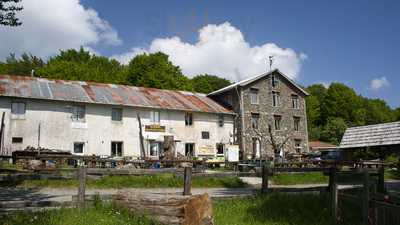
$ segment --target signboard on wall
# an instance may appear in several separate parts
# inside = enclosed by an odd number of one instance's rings
[[[210,145],[206,145],[202,146],[199,146],[198,150],[197,151],[197,155],[214,155],[215,153],[215,151],[214,146]]]
[[[237,145],[229,145],[227,148],[226,155],[227,153],[227,160],[230,162],[238,162],[239,160],[239,146]]]
[[[151,125],[146,125],[145,127],[145,131],[148,132],[165,132],[165,126],[162,126],[158,124],[153,124]]]

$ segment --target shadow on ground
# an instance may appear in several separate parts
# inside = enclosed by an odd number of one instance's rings
[[[9,187],[1,187],[0,190],[0,202],[9,201],[43,201],[48,200],[54,197],[56,196],[40,193],[37,188],[31,188],[25,189],[21,188]]]

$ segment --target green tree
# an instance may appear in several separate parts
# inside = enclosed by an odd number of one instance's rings
[[[57,55],[49,59],[48,63],[43,67],[37,71],[37,74],[43,77],[55,79],[78,80],[108,83],[126,83],[126,72],[125,67],[116,60],[101,56],[97,56],[86,51],[82,48],[79,50],[71,49],[64,51],[62,51]]]
[[[157,53],[146,54],[142,54],[135,57],[130,61],[127,67],[127,80],[128,84],[136,86],[149,87],[164,89],[179,90],[187,90],[191,91],[193,88],[188,78],[182,74],[181,69],[177,66],[173,65],[169,60],[167,55],[158,51]]]
[[[323,85],[319,84],[316,84],[308,87],[306,90],[310,95],[310,96],[306,98],[307,120],[308,129],[309,135],[309,139],[312,140],[316,140],[320,139],[322,122],[321,117],[321,105],[323,104],[327,89]]]
[[[18,6],[17,3],[21,2],[21,0],[0,0],[0,25],[7,26],[18,26],[22,24],[16,16],[16,12],[20,11],[24,8],[22,6]]]
[[[362,98],[356,94],[354,90],[341,83],[332,83],[328,89],[324,98],[323,104],[321,104],[321,119],[322,123],[326,124],[329,117],[337,117],[341,118],[349,125],[363,125],[362,121],[358,121],[358,116],[362,113],[357,111],[362,107]]]
[[[374,124],[381,123],[390,122],[395,120],[395,112],[388,106],[386,102],[380,99],[365,99],[365,120],[366,124]]]
[[[400,108],[397,108],[394,113],[395,115],[395,120],[398,121],[400,120]]]
[[[11,53],[10,56],[7,57],[5,62],[0,62],[0,73],[14,75],[31,75],[32,70],[36,70],[44,66],[44,64],[45,64],[41,58],[31,55],[33,54],[23,53],[20,59],[16,58],[15,54]]]
[[[343,135],[347,128],[347,125],[344,119],[339,117],[331,117],[327,119],[327,124],[325,125],[321,134],[321,140],[333,143],[334,144],[339,144]]]
[[[191,81],[194,91],[207,94],[227,86],[231,84],[232,83],[228,80],[214,75],[203,74],[205,75],[198,75],[192,78]]]

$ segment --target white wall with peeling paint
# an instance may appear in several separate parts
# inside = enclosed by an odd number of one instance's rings
[[[29,146],[38,147],[38,133],[40,123],[40,146],[44,148],[73,151],[73,142],[85,142],[84,155],[103,155],[107,156],[111,154],[111,141],[123,141],[123,156],[140,156],[140,149],[139,128],[137,116],[138,111],[142,119],[143,133],[146,151],[148,151],[149,140],[156,137],[162,139],[164,135],[174,135],[177,151],[183,155],[185,151],[185,143],[195,143],[196,156],[200,148],[213,148],[216,154],[216,143],[229,144],[233,131],[233,115],[224,114],[224,127],[218,127],[218,114],[208,113],[193,113],[193,126],[185,126],[185,111],[160,110],[160,125],[166,127],[165,132],[145,132],[144,125],[150,125],[150,114],[151,108],[142,108],[94,104],[83,104],[86,108],[85,122],[73,122],[71,118],[71,106],[81,103],[46,100],[15,98],[1,96],[0,101],[0,112],[6,112],[5,117],[4,149],[11,151],[24,149]],[[24,102],[26,106],[25,118],[13,119],[11,115],[11,102]],[[123,109],[123,121],[111,121],[111,110],[116,107]],[[201,131],[209,131],[211,139],[202,139]],[[12,137],[23,137],[23,143],[12,143]]]

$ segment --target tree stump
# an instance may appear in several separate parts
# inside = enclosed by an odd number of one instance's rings
[[[116,203],[120,206],[128,208],[133,213],[136,215],[144,215],[162,224],[183,225],[212,225],[214,224],[213,220],[211,200],[208,194],[189,196],[159,194],[142,194],[131,192],[119,192],[116,197]]]

